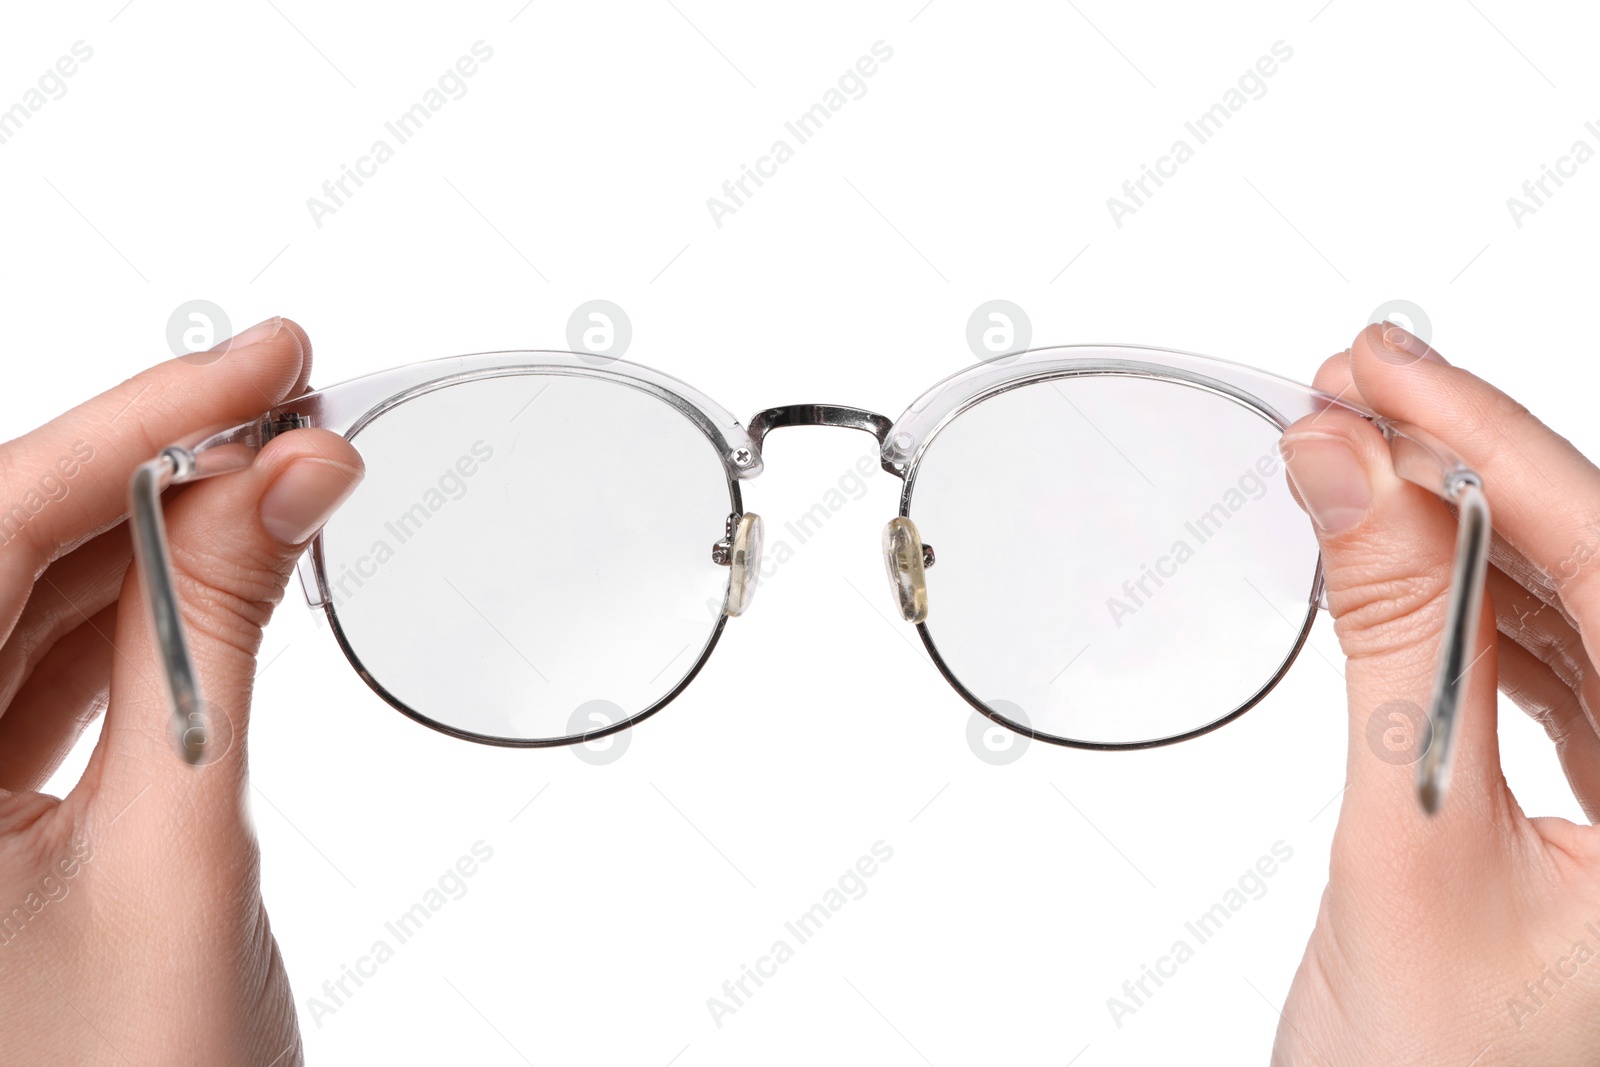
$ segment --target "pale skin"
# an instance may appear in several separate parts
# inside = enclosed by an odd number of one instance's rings
[[[179,594],[204,693],[235,725],[235,740],[222,760],[196,770],[178,760],[124,518],[130,474],[165,444],[206,428],[238,424],[306,388],[311,343],[295,324],[275,319],[241,335],[234,347],[214,362],[174,360],[150,369],[21,439],[0,446],[0,501],[28,514],[0,543],[0,961],[0,1062],[23,1064],[297,1064],[304,1061],[289,984],[261,902],[258,847],[249,822],[244,733],[262,628],[283,591],[300,546],[361,479],[361,459],[342,437],[307,429],[270,441],[251,470],[194,484],[169,495],[166,507]],[[61,801],[37,792],[87,724],[104,713],[103,733],[80,783]]]
[[[178,760],[124,520],[130,472],[167,442],[247,420],[307,387],[311,342],[295,323],[275,319],[245,333],[217,360],[169,361],[0,449],[0,513],[21,503],[24,522],[0,520],[0,1061],[32,1064],[197,1063],[284,1067],[304,1061],[291,993],[260,895],[258,847],[249,822],[245,743],[256,650],[302,546],[361,480],[362,460],[337,434],[299,429],[271,441],[250,469],[169,493],[166,510],[184,616],[203,689],[235,731],[226,756],[197,770]],[[1440,815],[1424,816],[1414,798],[1414,767],[1374,751],[1367,728],[1375,710],[1396,700],[1427,706],[1456,523],[1439,499],[1395,477],[1383,439],[1363,420],[1334,411],[1291,428],[1285,443],[1292,484],[1319,530],[1338,635],[1346,654],[1350,721],[1348,776],[1322,909],[1282,1013],[1275,1064],[1562,1064],[1594,1061],[1600,1028],[1600,829],[1523,815],[1500,773],[1494,725],[1496,684],[1548,729],[1583,811],[1600,815],[1600,687],[1591,664],[1600,647],[1600,471],[1508,397],[1404,336],[1371,326],[1318,372],[1317,386],[1429,430],[1484,474],[1498,535],[1450,793]],[[61,801],[37,792],[87,726],[104,713],[104,730],[81,782]]]
[[[1600,654],[1600,470],[1524,408],[1466,370],[1450,366],[1410,335],[1371,325],[1319,370],[1315,385],[1432,432],[1483,475],[1497,530],[1487,593],[1461,725],[1450,792],[1438,816],[1428,817],[1415,800],[1415,766],[1378,756],[1367,729],[1374,711],[1396,699],[1426,707],[1450,575],[1456,522],[1438,498],[1396,477],[1381,435],[1356,416],[1333,413],[1292,426],[1285,440],[1291,483],[1318,523],[1336,632],[1346,656],[1349,711],[1347,782],[1318,919],[1283,1009],[1274,1064],[1581,1064],[1600,1059],[1600,827],[1525,815],[1502,776],[1495,726],[1497,686],[1547,729],[1582,811],[1592,820],[1600,813],[1600,683],[1592,664]]]

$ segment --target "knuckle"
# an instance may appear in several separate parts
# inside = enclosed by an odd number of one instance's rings
[[[1551,741],[1560,742],[1566,733],[1563,723],[1556,719],[1553,707],[1540,691],[1527,678],[1509,670],[1498,678],[1499,690],[1531,719],[1545,728]]]
[[[1532,720],[1543,728],[1548,738],[1559,752],[1563,751],[1574,738],[1574,725],[1582,712],[1576,701],[1563,705],[1544,700],[1524,691],[1507,694]]]
[[[1503,444],[1507,434],[1518,435],[1525,434],[1529,428],[1543,426],[1524,404],[1513,397],[1481,382],[1467,382],[1459,384],[1454,396],[1466,417],[1459,428],[1479,447]]]
[[[57,799],[40,793],[0,791],[0,841],[8,851],[16,849],[33,849],[38,843],[37,835],[27,832],[41,828],[62,803]]]
[[[1519,425],[1538,422],[1528,407],[1508,394],[1496,390],[1492,392],[1487,407],[1487,416],[1497,422]]]
[[[1563,627],[1552,632],[1541,632],[1536,629],[1524,630],[1523,635],[1535,657],[1549,666],[1559,680],[1566,686],[1574,690],[1580,689],[1586,681],[1588,656],[1581,639],[1575,631]]]
[[[63,810],[63,802],[55,797],[33,792],[0,790],[0,891],[6,895],[0,903],[0,918],[13,918],[15,913],[7,910],[18,904],[26,890],[36,890],[39,872],[48,872],[59,858],[67,852],[78,830],[77,821]],[[0,928],[0,942],[7,932]]]
[[[292,563],[275,556],[244,558],[204,550],[182,549],[172,546],[173,581],[191,631],[251,657],[258,651],[262,630],[282,596]]]
[[[1595,538],[1600,532],[1600,514],[1591,511],[1556,520],[1564,528],[1575,531],[1573,546],[1567,554],[1547,566],[1543,573],[1559,606],[1570,616],[1581,617],[1594,605],[1597,594],[1594,579],[1595,563],[1600,560],[1600,545]]]
[[[1335,629],[1347,657],[1352,658],[1394,653],[1431,643],[1443,624],[1449,588],[1449,572],[1441,568],[1396,575],[1368,576],[1337,575],[1330,584],[1329,605],[1335,620]]]
[[[0,552],[20,554],[27,558],[35,581],[56,556],[58,547],[42,534],[43,524],[34,519],[50,502],[37,488],[43,472],[27,460],[20,449],[4,446],[0,451]]]

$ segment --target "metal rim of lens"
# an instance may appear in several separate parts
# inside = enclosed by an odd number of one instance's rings
[[[721,636],[728,617],[725,612],[719,613],[706,642],[694,663],[674,687],[644,710],[601,729],[578,735],[549,738],[519,738],[480,733],[452,726],[423,714],[391,692],[373,676],[351,645],[330,597],[321,606],[337,643],[354,670],[371,690],[393,708],[412,720],[440,733],[459,739],[496,747],[515,748],[555,748],[582,744],[618,733],[648,719],[678,697],[698,675],[708,661]],[[322,535],[319,531],[311,546],[313,564],[319,585],[327,584]],[[733,513],[743,514],[742,495],[738,483],[720,462]],[[349,440],[397,405],[385,403],[383,411],[360,418],[346,436]],[[711,444],[714,455],[721,455],[716,443],[695,420],[682,416]],[[446,386],[469,383],[480,379],[465,379]],[[529,376],[539,376],[538,368],[529,368]],[[682,415],[676,405],[668,404],[672,409]]]
[[[1063,747],[1100,751],[1149,749],[1174,744],[1207,734],[1239,718],[1269,695],[1295,663],[1313,627],[1318,607],[1313,593],[1322,586],[1322,563],[1319,551],[1308,594],[1306,615],[1293,644],[1274,673],[1256,692],[1231,711],[1190,731],[1158,738],[1126,742],[1098,742],[1063,737],[1018,724],[996,712],[962,683],[939,651],[925,621],[917,625],[917,631],[929,655],[942,676],[968,704],[994,722],[1023,736]],[[905,473],[901,496],[900,515],[910,519],[910,503],[920,467],[936,438],[963,414],[985,401],[1026,385],[1040,385],[1063,378],[1128,377],[1183,386],[1209,393],[1241,406],[1281,431],[1288,425],[1281,415],[1253,398],[1230,389],[1212,387],[1184,376],[1129,372],[1112,368],[1067,371],[1061,374],[998,383],[996,388],[975,397],[949,416],[920,446],[915,461]]]

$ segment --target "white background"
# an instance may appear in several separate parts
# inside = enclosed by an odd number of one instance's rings
[[[1029,311],[1036,344],[1124,340],[1201,351],[1307,379],[1387,299],[1421,304],[1445,356],[1494,380],[1592,453],[1600,450],[1589,389],[1598,163],[1585,167],[1519,229],[1505,203],[1600,118],[1594,18],[1577,5],[1353,0],[1208,4],[817,3],[780,8],[697,0],[367,5],[99,0],[8,9],[0,39],[0,106],[9,106],[80,39],[95,55],[0,153],[0,287],[9,312],[0,436],[11,437],[166,354],[167,316],[187,299],[215,300],[240,328],[282,312],[314,334],[319,384],[425,358],[490,349],[564,346],[567,315],[591,297],[616,301],[633,319],[631,358],[683,377],[745,417],[768,405],[821,400],[897,413],[926,385],[969,362],[964,323],[980,301],[1005,297]],[[770,582],[684,697],[635,732],[622,760],[593,768],[566,751],[502,751],[454,741],[409,722],[368,693],[295,588],[267,634],[251,750],[268,901],[314,1062],[675,1065],[1263,1062],[1316,907],[1344,774],[1344,712],[1332,629],[1321,619],[1294,672],[1264,704],[1224,730],[1172,749],[1110,755],[1035,747],[1003,769],[975,759],[964,734],[970,714],[890,612],[876,543],[899,485],[882,473]],[[871,444],[860,434],[812,432],[775,437],[746,503],[776,525],[805,511]],[[881,839],[895,856],[813,942],[719,1029],[705,1003]],[[1268,888],[1120,1029],[1105,1004],[1280,839],[1294,850]],[[1281,39],[1294,57],[1147,205],[1116,227],[1105,203]],[[705,204],[880,39],[894,58],[737,213],[715,226]],[[319,229],[305,206],[480,39],[495,52],[455,99]],[[494,858],[339,1011],[314,1023],[306,1004],[480,839]],[[1578,815],[1541,732],[1508,705],[1502,728],[1508,775],[1530,813]],[[53,785],[70,789],[86,746]]]

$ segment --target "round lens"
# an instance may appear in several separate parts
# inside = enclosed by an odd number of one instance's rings
[[[435,725],[488,739],[556,742],[637,718],[669,697],[700,664],[721,628],[729,571],[711,560],[736,498],[716,447],[695,423],[658,396],[616,381],[588,376],[521,373],[471,380],[424,392],[382,412],[350,437],[368,465],[366,478],[323,531],[322,549],[330,616],[353,664],[390,703]]]
[[[1299,647],[1312,615],[1319,546],[1289,490],[1278,446],[1279,427],[1256,409],[1204,388],[1156,379],[1104,374],[1060,378],[1023,385],[984,399],[937,432],[913,471],[909,512],[937,559],[926,575],[929,613],[924,632],[951,681],[995,714],[1050,738],[1086,744],[1131,745],[1173,739],[1201,730],[1249,706],[1276,681]]]

